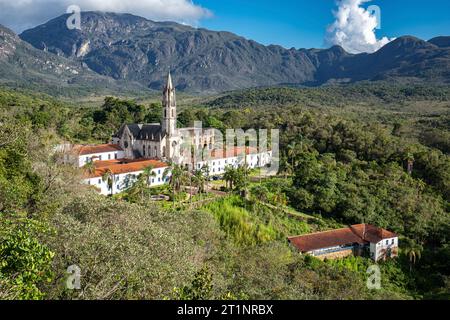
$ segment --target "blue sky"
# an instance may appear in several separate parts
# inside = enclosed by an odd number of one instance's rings
[[[0,23],[11,28],[18,33],[66,13],[68,6],[78,5],[81,11],[95,10],[136,14],[152,20],[163,21],[175,21],[214,30],[225,30],[265,44],[278,44],[288,48],[321,48],[336,44],[353,53],[364,52],[373,52],[395,38],[404,35],[413,35],[426,40],[438,35],[450,35],[450,0],[341,0],[337,24],[333,11],[337,9],[336,0],[286,0],[282,1],[266,0],[104,0],[28,0],[24,1],[0,0]],[[374,31],[376,19],[361,8],[366,8],[370,5],[378,5],[381,11],[382,29]],[[327,27],[333,24],[332,32],[327,33]]]
[[[319,48],[324,47],[324,38],[327,26],[334,21],[332,10],[336,8],[335,0],[286,0],[282,1],[264,0],[196,0],[195,3],[211,10],[215,16],[200,20],[200,26],[210,29],[230,31],[265,44],[279,44],[285,47],[306,48],[315,47]],[[378,5],[381,10],[382,29],[376,31],[377,36],[398,37],[404,35],[413,35],[426,40],[438,35],[450,35],[450,0],[374,0],[363,5]]]

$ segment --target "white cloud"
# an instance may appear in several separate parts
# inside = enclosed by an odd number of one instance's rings
[[[213,15],[209,10],[193,3],[192,0],[0,0],[0,23],[18,32],[45,22],[57,16],[64,14],[70,5],[79,5],[82,11],[99,11],[135,14],[149,19],[159,21],[166,20],[175,21],[186,24],[195,25],[203,18]]]
[[[376,16],[371,14],[372,13],[362,7],[362,4],[372,0],[337,0],[338,9],[333,13],[336,19],[334,23],[327,28],[327,35],[325,40],[328,45],[341,45],[347,52],[354,53],[358,53],[367,52],[371,53],[376,51],[394,39],[384,37],[378,40],[375,31],[378,24]]]

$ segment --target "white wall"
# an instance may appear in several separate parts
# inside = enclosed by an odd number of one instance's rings
[[[210,169],[209,176],[215,176],[224,174],[226,166],[232,166],[236,168],[245,164],[245,161],[243,157],[228,157],[230,158],[215,159],[213,160],[203,161],[196,163],[196,170],[200,169],[206,165],[208,165]],[[263,167],[271,163],[271,152],[266,153],[252,154],[246,156],[246,162],[250,169]]]
[[[131,187],[136,180],[143,171],[136,171],[138,172],[133,172],[115,175],[114,176],[114,180],[113,189],[109,191],[107,182],[103,181],[102,177],[98,177],[86,179],[83,181],[87,184],[97,187],[102,195],[108,195],[121,193]],[[170,172],[165,180],[163,176],[167,167],[163,168],[152,169],[156,176],[151,178],[152,180],[150,186],[155,187],[163,185],[167,183],[170,176]]]
[[[245,164],[243,157],[231,157],[229,158],[217,159],[199,162],[196,165],[196,170],[201,169],[204,165],[209,165],[210,171],[210,176],[219,176],[225,174],[225,168],[230,165],[236,168]],[[124,191],[131,186],[133,181],[132,177],[135,176],[135,180],[144,171],[139,171],[130,173],[115,175],[115,181],[112,192],[116,194]],[[247,155],[247,163],[250,168],[258,168],[270,164],[271,158],[271,152],[264,153]],[[100,193],[104,195],[110,195],[112,190],[108,190],[107,182],[103,182],[101,177],[85,179],[85,183],[95,186],[101,190]],[[152,180],[151,186],[160,186],[167,183],[163,178],[163,175],[166,168],[162,168],[158,169],[154,169],[156,176]],[[84,166],[85,164],[86,157],[90,157],[94,155],[87,155],[79,159],[80,163],[80,167]],[[108,153],[102,153],[102,160],[108,160]],[[117,151],[119,160],[124,155],[122,151]],[[114,158],[114,153],[110,153],[113,160]]]
[[[78,157],[78,167],[82,167],[92,160],[95,162],[98,161],[104,161],[118,159],[123,159],[125,155],[123,151],[114,151],[112,152],[108,152],[92,154],[84,155]]]
[[[372,259],[376,260],[377,261],[381,258],[382,258],[383,253],[382,252],[390,248],[397,248],[398,246],[398,238],[396,237],[397,238],[393,238],[385,239],[383,240],[378,243],[371,243],[370,246],[370,251]]]

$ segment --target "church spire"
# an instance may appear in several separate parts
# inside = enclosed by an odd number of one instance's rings
[[[173,85],[172,80],[171,73],[169,70],[166,86],[166,90],[169,89],[167,90],[171,90],[173,89]]]
[[[165,132],[170,136],[176,135],[177,114],[176,105],[176,100],[175,89],[172,80],[171,73],[169,72],[167,77],[167,81],[163,93],[163,118],[162,127]]]

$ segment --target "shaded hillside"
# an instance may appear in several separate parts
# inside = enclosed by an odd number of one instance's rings
[[[312,106],[316,105],[325,106],[344,106],[355,102],[376,103],[396,103],[408,101],[448,101],[450,98],[450,87],[446,86],[438,86],[416,85],[409,86],[405,85],[400,85],[394,86],[388,83],[379,82],[375,83],[366,82],[352,85],[340,86],[327,86],[319,88],[299,88],[285,87],[263,88],[243,90],[228,92],[206,102],[206,105],[210,107],[229,108],[252,107],[263,107],[297,105]]]
[[[36,49],[22,40],[10,30],[0,25],[0,84],[15,87],[26,88],[49,93],[53,95],[72,95],[92,93],[105,93],[134,91],[140,87],[136,84],[128,84],[120,83],[108,77],[99,75],[91,70],[81,62],[75,61]]]

